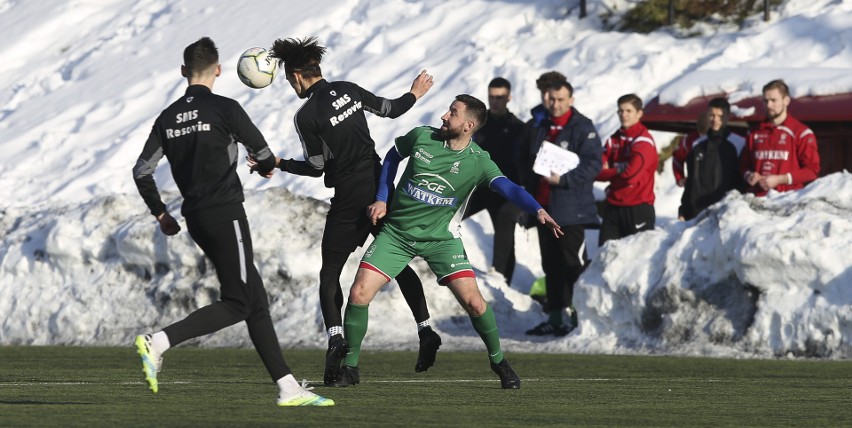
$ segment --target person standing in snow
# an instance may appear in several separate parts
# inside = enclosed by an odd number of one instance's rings
[[[562,337],[578,326],[577,316],[572,304],[574,284],[585,269],[588,262],[585,243],[585,230],[587,226],[596,225],[598,220],[593,188],[594,181],[601,169],[601,140],[592,121],[580,113],[574,106],[574,87],[564,79],[552,79],[545,83],[543,99],[549,115],[536,126],[533,121],[528,122],[523,133],[520,158],[526,173],[525,188],[553,217],[565,234],[559,240],[543,225],[537,225],[542,266],[545,276],[548,320],[527,331],[527,335]],[[563,174],[537,175],[532,169],[540,149],[545,144],[553,144],[576,155],[580,163],[573,169]],[[566,325],[563,319],[566,308],[570,313],[571,323]]]
[[[157,165],[163,156],[168,159],[174,179],[184,199],[181,211],[191,237],[213,264],[220,283],[220,300],[195,311],[185,318],[154,333],[136,336],[135,345],[141,358],[146,381],[153,392],[158,393],[158,373],[162,365],[162,355],[169,349],[189,339],[214,332],[242,321],[246,323],[252,342],[273,380],[279,387],[278,406],[334,406],[334,401],[312,393],[296,381],[282,354],[269,311],[268,297],[261,278],[253,262],[253,250],[249,227],[243,205],[244,197],[241,183],[236,172],[238,141],[255,155],[260,173],[267,173],[273,169],[275,160],[263,137],[238,102],[212,93],[213,84],[221,72],[217,48],[210,38],[204,37],[186,47],[181,72],[188,82],[186,93],[164,110],[156,120],[133,171],[134,181],[151,214],[155,216],[163,233],[172,237],[181,230],[177,221],[170,215],[162,201],[153,176]]]
[[[771,188],[781,192],[800,189],[818,177],[820,169],[820,160],[816,137],[812,130],[788,114],[788,107],[791,101],[788,85],[782,80],[773,80],[765,85],[762,92],[768,118],[749,133],[743,153],[740,168],[748,186],[746,190],[758,196],[765,196]]]
[[[511,99],[511,83],[503,77],[495,77],[488,85],[488,106],[486,124],[474,134],[473,139],[479,146],[488,152],[491,158],[510,181],[519,182],[519,176],[517,162],[519,137],[524,125],[506,106]],[[504,276],[506,283],[510,285],[515,267],[515,244],[514,240],[515,228],[522,211],[516,206],[490,189],[481,188],[474,191],[463,217],[467,218],[485,209],[490,216],[494,229],[492,268]]]
[[[394,100],[381,98],[353,83],[344,81],[329,82],[323,78],[320,63],[326,51],[313,36],[305,39],[277,39],[273,44],[271,56],[278,60],[292,89],[305,102],[296,114],[294,121],[303,148],[305,160],[283,159],[276,158],[276,167],[292,174],[314,177],[324,176],[325,187],[336,189],[327,216],[321,245],[322,257],[319,290],[321,311],[329,339],[323,383],[330,386],[336,385],[337,369],[350,347],[343,335],[343,320],[341,315],[343,295],[339,279],[347,259],[356,248],[364,244],[372,228],[364,210],[373,202],[381,165],[368,126],[365,111],[384,117],[396,118],[407,112],[432,86],[434,79],[423,70],[415,79],[409,91]],[[421,281],[411,267],[405,267],[396,278],[399,287],[417,322],[421,348],[414,371],[423,372],[433,365],[442,339],[432,328]]]
[[[653,137],[641,121],[643,113],[643,102],[636,94],[622,95],[617,101],[618,115],[621,126],[606,142],[603,151],[603,168],[596,180],[610,183],[606,189],[606,203],[599,238],[599,246],[603,246],[608,240],[622,238],[643,231],[654,229],[656,220],[654,204],[655,197],[654,183],[658,160],[658,155]]]
[[[679,210],[679,219],[684,220],[691,220],[701,211],[720,200],[730,191],[735,189],[740,190],[745,186],[740,173],[740,156],[745,140],[740,136],[732,132],[727,125],[730,112],[730,103],[724,98],[714,98],[709,102],[707,112],[709,127],[706,134],[695,142],[685,160],[686,169],[684,189]]]

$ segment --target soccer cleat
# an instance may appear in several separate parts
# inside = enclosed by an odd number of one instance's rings
[[[294,394],[287,397],[279,397],[276,405],[284,407],[299,406],[320,406],[324,407],[329,406],[334,406],[335,402],[331,399],[325,398],[310,391],[314,388],[307,388],[307,382],[303,380],[302,385],[302,390]]]
[[[551,335],[561,337],[566,335],[570,333],[574,328],[574,326],[569,326],[571,327],[565,325],[555,326],[547,322],[544,322],[525,332],[526,335],[541,336]]]
[[[415,372],[425,372],[434,364],[437,352],[442,343],[440,336],[430,327],[425,327],[418,332],[420,339],[419,353],[415,367]]]
[[[150,342],[150,335],[138,335],[135,340],[135,345],[142,362],[143,371],[145,375],[145,379],[153,393],[158,393],[158,385],[157,374],[161,365],[162,359],[153,349]]]
[[[492,362],[490,364],[492,369],[500,378],[502,389],[520,389],[521,381],[518,376],[510,366],[505,358],[501,362],[496,364]]]
[[[332,383],[331,386],[338,387],[346,387],[352,385],[360,384],[359,367],[341,366],[336,378]]]
[[[340,366],[343,360],[346,356],[350,348],[348,342],[342,335],[335,335],[330,339],[326,357],[324,376],[324,385],[329,386],[335,381],[340,370]]]

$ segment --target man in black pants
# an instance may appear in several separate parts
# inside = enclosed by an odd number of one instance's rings
[[[334,385],[340,365],[350,347],[343,335],[342,309],[344,296],[338,279],[349,255],[366,241],[372,226],[366,214],[367,207],[374,201],[381,164],[369,131],[364,110],[382,117],[396,118],[408,111],[432,86],[432,77],[423,71],[414,81],[409,92],[394,100],[379,97],[353,83],[343,81],[331,82],[323,79],[320,64],[326,48],[319,45],[314,36],[303,40],[289,38],[275,40],[271,53],[284,68],[286,78],[298,96],[306,101],[296,114],[295,125],[303,147],[305,161],[276,159],[276,166],[283,171],[299,175],[317,177],[324,175],[325,187],[336,189],[326,220],[322,244],[322,266],[320,272],[320,304],[329,339],[324,378],[325,385]],[[439,336],[432,330],[421,282],[413,270],[409,266],[395,278],[416,320],[420,339],[420,351],[415,370],[422,373],[432,366],[441,341]]]
[[[593,183],[602,166],[601,142],[592,121],[583,115],[574,107],[573,86],[565,80],[552,79],[547,82],[546,94],[541,94],[549,116],[537,125],[532,121],[528,122],[522,136],[521,160],[527,169],[526,188],[552,216],[565,234],[561,239],[556,239],[548,228],[538,227],[539,244],[546,285],[548,320],[526,331],[527,335],[561,337],[570,333],[577,325],[577,316],[572,304],[574,284],[584,270],[588,262],[585,246],[585,227],[598,223],[593,189]],[[552,173],[544,177],[532,171],[536,157],[543,144],[554,144],[562,149],[572,152],[578,157],[578,166],[562,174]],[[570,324],[566,325],[563,318],[566,307],[570,312]]]
[[[156,394],[158,390],[157,373],[162,365],[162,354],[171,347],[192,338],[211,333],[245,320],[252,341],[269,373],[280,389],[278,406],[333,406],[334,402],[310,392],[297,382],[283,357],[270,315],[266,290],[253,262],[253,250],[249,227],[243,205],[244,197],[241,183],[236,173],[238,147],[236,141],[243,143],[254,154],[259,172],[268,172],[274,169],[275,160],[262,135],[239,104],[235,101],[212,93],[212,86],[221,72],[217,48],[212,40],[205,37],[186,47],[181,71],[189,85],[184,95],[165,109],[157,119],[133,171],[134,180],[143,199],[166,235],[176,235],[180,230],[179,224],[167,211],[152,176],[160,159],[165,156],[170,163],[172,174],[184,200],[181,211],[191,237],[214,265],[220,284],[220,300],[197,310],[184,319],[152,334],[137,336],[135,342],[149,387]]]
[[[488,110],[485,125],[473,135],[473,139],[480,147],[488,152],[491,158],[509,180],[516,183],[521,182],[518,170],[519,140],[524,124],[506,107],[511,98],[511,83],[503,77],[496,77],[488,84]],[[491,189],[481,188],[473,192],[463,218],[469,217],[484,209],[488,212],[494,228],[494,239],[492,261],[493,269],[503,275],[507,283],[510,284],[516,264],[514,246],[514,234],[518,219],[523,213],[521,209]]]

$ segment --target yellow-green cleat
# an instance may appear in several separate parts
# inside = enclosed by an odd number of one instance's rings
[[[279,397],[277,402],[278,406],[288,407],[293,406],[320,406],[325,407],[330,406],[334,406],[335,402],[331,399],[325,398],[310,391],[314,388],[307,388],[307,382],[303,380],[301,386],[301,390],[295,394],[285,397]]]
[[[158,393],[158,385],[157,374],[161,363],[161,359],[151,347],[150,340],[148,336],[138,335],[135,340],[135,345],[142,362],[143,371],[145,375],[145,379],[153,393]]]

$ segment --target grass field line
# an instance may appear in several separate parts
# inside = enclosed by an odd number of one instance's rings
[[[718,379],[681,379],[659,378],[523,378],[521,382],[628,382],[683,383],[706,383],[725,382]],[[70,382],[66,381],[14,382],[0,382],[0,387],[25,386],[75,386],[98,385],[141,385],[146,383],[142,381],[103,382],[91,381],[84,381]],[[499,382],[499,379],[411,379],[407,380],[370,380],[366,383],[387,384],[451,383],[490,383]],[[208,381],[204,380],[186,381],[161,381],[157,382],[161,385],[215,384],[252,383],[241,381]],[[322,381],[309,381],[309,385],[320,385]]]

